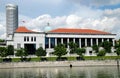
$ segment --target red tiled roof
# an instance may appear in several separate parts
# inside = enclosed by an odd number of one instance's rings
[[[59,28],[54,30],[48,31],[51,33],[70,33],[83,34],[112,34],[107,32],[97,30],[89,29],[69,29],[65,28],[67,29],[63,28]]]
[[[23,26],[21,26],[17,28],[16,31],[17,32],[35,32],[31,30],[30,30]]]

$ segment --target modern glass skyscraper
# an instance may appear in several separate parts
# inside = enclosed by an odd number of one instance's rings
[[[14,32],[18,27],[18,6],[16,5],[11,4],[7,4],[6,7],[6,29],[7,37],[9,34],[13,34]]]

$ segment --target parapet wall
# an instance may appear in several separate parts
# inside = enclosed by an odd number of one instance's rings
[[[35,67],[69,67],[71,63],[72,67],[87,66],[93,66],[91,67],[98,66],[118,66],[118,61],[120,66],[120,59],[119,61],[111,60],[106,60],[104,61],[59,61],[51,62],[53,61],[45,62],[16,62],[4,63],[0,63],[0,68],[20,68]]]

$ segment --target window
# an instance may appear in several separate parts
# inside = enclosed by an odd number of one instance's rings
[[[91,45],[91,39],[89,38],[87,38],[87,46],[90,47]]]
[[[33,41],[33,37],[31,37],[31,41]]]
[[[27,37],[27,41],[29,41],[29,37]]]
[[[63,44],[65,44],[66,49],[67,47],[67,38],[63,38]]]
[[[34,41],[36,41],[36,37],[34,37]]]
[[[55,47],[55,38],[50,38],[50,40],[51,44],[50,42],[51,48],[53,48]]]
[[[45,38],[45,48],[49,48],[49,38]]]
[[[26,35],[24,38],[24,41],[26,41]]]
[[[81,47],[85,47],[85,38],[81,38]]]
[[[90,55],[92,55],[92,51],[89,51]]]
[[[75,38],[75,42],[77,45],[78,48],[79,46],[79,38]]]
[[[57,44],[61,44],[61,38],[57,38]]]
[[[21,48],[21,44],[19,42],[17,45],[17,49],[20,49]]]

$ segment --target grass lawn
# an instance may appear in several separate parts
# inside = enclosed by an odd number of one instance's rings
[[[76,57],[74,57],[70,56],[72,57],[67,57],[68,61],[72,61],[76,60]]]
[[[84,56],[84,59],[87,60],[102,60],[100,59],[105,60],[113,60],[120,59],[120,55],[119,57],[117,56],[107,56],[103,57],[91,56]],[[41,59],[43,58],[37,57],[33,58],[31,58],[30,62],[37,62],[44,61]],[[44,57],[43,59],[45,59],[45,61],[56,61],[57,57]],[[76,57],[70,56],[72,57],[66,57],[68,61],[76,61],[77,60]],[[12,62],[20,62],[21,61],[20,58],[12,58]],[[0,58],[0,62],[2,62],[2,58]]]
[[[20,58],[12,58],[12,62],[20,62]]]
[[[99,59],[108,60],[116,60],[117,58],[120,59],[120,55],[119,57],[117,56],[106,56],[102,57],[92,56],[85,56],[85,58],[84,56],[85,60],[101,60]]]
[[[2,58],[0,58],[0,62],[2,62]]]
[[[46,57],[48,61],[56,61],[57,57]]]

